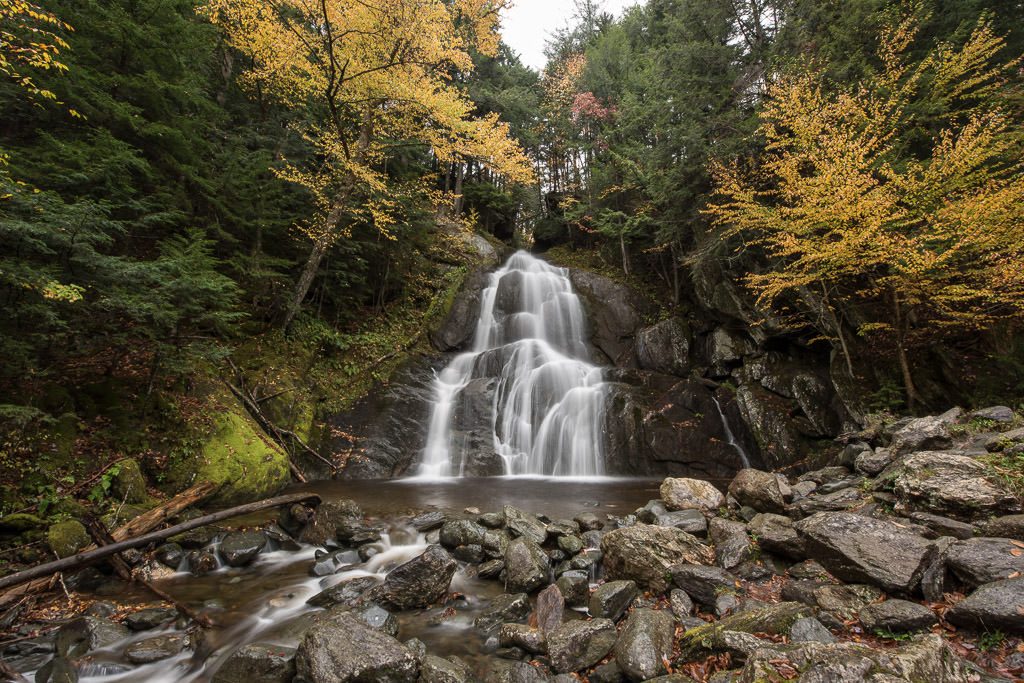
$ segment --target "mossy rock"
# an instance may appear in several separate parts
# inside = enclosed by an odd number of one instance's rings
[[[15,513],[0,518],[0,533],[9,534],[17,534],[41,528],[46,526],[46,522],[42,519],[35,515],[27,513]]]
[[[71,497],[63,497],[54,502],[47,512],[48,516],[80,518],[79,519],[86,517],[89,513],[89,509],[85,505]]]
[[[133,459],[125,459],[117,464],[117,473],[111,479],[110,493],[113,499],[131,505],[150,505],[155,501],[148,493],[146,480],[137,461]]]
[[[60,558],[71,556],[92,543],[92,541],[85,527],[79,521],[71,520],[51,525],[47,532],[47,542],[52,551]]]
[[[286,455],[266,441],[255,424],[248,417],[235,412],[223,411],[214,418],[212,430],[202,442],[198,453],[175,462],[168,473],[170,481],[184,486],[199,481],[208,481],[220,486],[208,504],[229,506],[257,500],[274,494],[290,482],[290,472]]]
[[[729,649],[722,637],[724,632],[765,633],[776,635],[787,634],[796,620],[805,617],[814,616],[810,607],[796,602],[783,602],[734,614],[714,622],[687,630],[680,639],[680,654],[676,661],[686,662],[716,651]]]
[[[133,519],[148,511],[152,506],[127,504],[117,506],[114,511],[101,517],[101,521],[107,529],[113,530],[121,526]]]

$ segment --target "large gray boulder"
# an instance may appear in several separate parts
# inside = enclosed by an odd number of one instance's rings
[[[1019,634],[1024,632],[1024,576],[990,583],[980,587],[946,613],[945,618],[955,625],[982,631],[1001,629]]]
[[[617,622],[632,603],[638,592],[636,583],[632,580],[608,581],[599,586],[590,597],[588,613],[593,617],[607,618]]]
[[[549,582],[550,574],[550,569],[548,556],[543,551],[535,542],[524,536],[516,539],[508,544],[504,557],[506,580],[506,590],[510,591],[530,593]]]
[[[442,600],[445,596],[458,565],[454,558],[439,545],[430,545],[423,554],[397,567],[389,572],[383,584],[373,591],[373,598],[384,606],[401,610],[427,606]]]
[[[685,322],[675,318],[670,318],[639,331],[636,336],[636,354],[640,368],[682,377],[690,371],[690,349],[692,334]]]
[[[670,478],[665,478],[660,487],[660,496],[668,510],[676,511],[693,509],[703,511],[713,511],[724,505],[725,499],[722,493],[712,484],[704,480],[685,478]]]
[[[295,648],[263,643],[252,643],[239,648],[226,659],[213,676],[212,683],[291,683],[295,676]]]
[[[322,502],[316,508],[311,519],[303,528],[298,539],[302,542],[320,546],[336,543],[337,539],[338,529],[363,519],[362,509],[352,500],[343,499]]]
[[[728,489],[729,493],[742,505],[748,506],[759,512],[765,512],[781,514],[785,512],[786,501],[791,495],[790,487],[782,475],[749,468],[739,471],[730,484]]]
[[[870,633],[881,631],[896,633],[917,631],[926,629],[937,623],[938,619],[934,612],[921,604],[904,600],[890,599],[879,603],[868,605],[861,609],[859,615],[860,620],[866,630]]]
[[[748,526],[749,533],[755,538],[759,547],[768,552],[800,561],[806,557],[806,549],[804,540],[797,532],[792,521],[786,516],[769,513],[759,513],[750,522]]]
[[[92,651],[110,646],[128,637],[131,633],[127,627],[104,618],[88,616],[82,616],[60,627],[56,634],[55,645],[56,651],[59,656],[71,658],[78,658]]]
[[[512,506],[506,505],[503,509],[506,527],[516,536],[526,537],[537,544],[543,544],[547,537],[547,528],[534,514],[526,512]]]
[[[296,655],[297,678],[310,683],[353,683],[357,682],[410,683],[416,681],[419,673],[419,661],[416,655],[393,637],[375,630],[353,615],[342,613],[320,622],[307,631],[298,648]]]
[[[1016,576],[1024,575],[1024,549],[1012,540],[1003,538],[987,538],[983,537],[958,541],[949,546],[946,552],[946,566],[959,579],[971,587]]]
[[[715,608],[717,598],[724,593],[735,593],[739,591],[740,583],[736,576],[719,567],[689,564],[680,564],[672,567],[669,571],[673,584],[684,591],[696,602],[710,610]]]
[[[675,528],[649,525],[637,525],[607,532],[601,540],[601,549],[604,555],[604,569],[609,579],[632,579],[640,585],[657,592],[663,592],[668,586],[667,576],[670,568],[679,563],[712,565],[715,559],[713,550],[688,533]]]
[[[936,550],[931,543],[893,522],[842,512],[822,512],[796,523],[795,528],[806,544],[807,555],[821,563],[829,572],[846,581],[870,583],[890,592],[905,594],[913,592],[918,586],[922,574]]]
[[[245,566],[253,561],[258,554],[266,545],[268,539],[264,533],[257,531],[230,532],[221,542],[218,549],[227,566],[236,567]]]
[[[595,619],[587,621],[577,620],[565,623],[548,634],[548,651],[552,666],[557,673],[570,673],[591,667],[607,655],[615,644],[617,637],[615,625],[610,619]]]
[[[952,440],[949,430],[949,426],[954,424],[960,413],[959,409],[954,409],[942,415],[922,417],[912,420],[894,432],[889,448],[897,455],[901,455],[915,451],[941,449],[946,448],[952,445]]]
[[[471,670],[466,664],[455,658],[445,659],[434,655],[426,654],[422,660],[419,679],[420,683],[469,683],[475,680]]]
[[[666,673],[665,663],[671,655],[673,642],[674,621],[670,612],[661,610],[637,609],[630,614],[614,647],[615,660],[622,672],[630,681],[644,681]]]
[[[984,464],[970,457],[955,452],[924,451],[913,453],[896,461],[880,474],[876,486],[891,489],[899,500],[897,510],[902,511],[921,510],[968,521],[993,515],[1020,511],[1019,501],[1005,486],[993,478]]]

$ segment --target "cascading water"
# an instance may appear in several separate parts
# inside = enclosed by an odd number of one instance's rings
[[[748,468],[751,466],[749,457],[742,445],[736,439],[729,424],[725,414],[717,397],[712,395],[713,402],[716,407],[726,438],[727,443],[736,451],[744,468]]]
[[[455,433],[452,422],[471,382],[494,378],[491,416],[494,451],[501,459],[505,475],[594,476],[604,472],[603,433],[602,426],[605,391],[601,369],[589,362],[582,305],[572,288],[565,269],[555,267],[521,250],[491,275],[483,294],[472,350],[456,357],[435,379],[435,402],[419,472],[421,479],[463,476],[466,472],[468,444]]]

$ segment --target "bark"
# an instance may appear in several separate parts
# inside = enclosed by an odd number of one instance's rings
[[[891,296],[896,334],[896,348],[907,400],[907,407],[911,412],[922,401],[914,383],[908,357],[906,351],[906,320],[898,294],[893,290]]]

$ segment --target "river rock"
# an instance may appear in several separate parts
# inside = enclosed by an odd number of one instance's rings
[[[805,542],[808,555],[821,563],[830,573],[845,581],[872,583],[890,592],[909,593],[917,588],[924,570],[935,551],[929,542],[892,522],[844,512],[822,512],[798,522],[794,526]]]
[[[729,494],[741,504],[748,506],[759,512],[767,512],[781,514],[785,512],[786,500],[792,494],[788,484],[782,476],[778,474],[747,468],[738,472],[729,486]]]
[[[1014,412],[1010,407],[998,405],[976,410],[969,413],[967,418],[986,420],[1005,424],[1012,423],[1014,419]]]
[[[638,364],[641,368],[675,376],[683,377],[689,372],[690,366],[689,354],[692,334],[686,323],[677,318],[669,318],[649,327],[640,330],[636,336],[636,352]]]
[[[124,619],[124,623],[131,631],[142,631],[154,628],[177,619],[178,613],[175,609],[165,608],[149,608],[128,614]]]
[[[565,605],[565,600],[557,584],[552,584],[538,594],[535,613],[535,623],[542,632],[546,633],[558,626],[562,621]]]
[[[674,585],[686,592],[694,601],[708,609],[715,609],[717,598],[723,594],[730,593],[735,594],[739,589],[739,580],[733,575],[720,567],[689,564],[679,564],[672,566],[669,570],[669,574]]]
[[[505,568],[503,560],[495,559],[482,563],[477,570],[477,577],[485,579],[494,579],[498,578]]]
[[[714,561],[713,550],[688,533],[674,528],[646,525],[637,525],[608,532],[601,540],[601,549],[604,554],[604,569],[609,579],[630,579],[656,592],[663,592],[668,584],[666,577],[670,568],[680,562],[711,565]]]
[[[439,545],[431,545],[419,556],[397,567],[387,574],[384,583],[373,591],[373,599],[386,607],[402,610],[426,606],[439,602],[446,596],[450,584],[458,565],[454,558]]]
[[[614,622],[608,619],[593,619],[588,621],[577,620],[564,623],[548,635],[548,651],[552,666],[557,673],[570,673],[591,667],[607,655],[615,644],[617,635]]]
[[[895,633],[909,632],[927,629],[939,622],[933,611],[920,604],[904,600],[891,599],[879,603],[867,605],[860,610],[859,617],[865,629],[869,632],[885,631]]]
[[[707,518],[698,510],[694,509],[669,512],[658,516],[654,522],[657,526],[673,527],[694,535],[702,536],[706,534],[708,525]]]
[[[806,555],[805,541],[797,532],[792,521],[788,517],[771,513],[760,513],[751,520],[748,526],[749,532],[756,540],[759,547],[768,552],[798,560],[803,559]]]
[[[877,449],[862,452],[857,457],[854,465],[858,472],[871,476],[875,476],[881,472],[895,459],[896,455],[893,451],[887,448],[875,448]]]
[[[547,653],[547,648],[545,632],[539,628],[535,628],[526,624],[512,623],[501,624],[498,637],[500,647],[517,647],[532,654]]]
[[[805,617],[796,620],[792,625],[790,629],[790,641],[795,643],[810,642],[832,643],[836,640],[833,634],[817,619],[813,617]]]
[[[821,494],[815,493],[795,502],[787,512],[796,519],[801,519],[820,512],[844,511],[859,507],[868,500],[858,489],[847,488],[828,494]]]
[[[890,487],[899,500],[898,510],[922,510],[963,520],[970,521],[995,514],[1019,511],[1020,507],[1017,498],[1000,483],[991,477],[985,465],[975,459],[953,452],[924,451],[913,453],[893,463],[879,476],[878,485]]]
[[[345,580],[313,596],[306,603],[315,607],[329,608],[335,606],[346,606],[351,607],[360,604],[366,600],[366,594],[377,586],[380,582],[374,577],[365,576]]]
[[[534,515],[514,507],[506,505],[503,509],[507,527],[514,535],[528,538],[538,545],[545,543],[548,533],[545,525]]]
[[[291,683],[295,675],[295,648],[263,643],[254,643],[240,647],[228,657],[213,676],[211,683]]]
[[[1024,514],[1015,514],[996,517],[980,524],[980,535],[991,537],[1007,538],[1024,541]]]
[[[952,624],[981,631],[988,631],[1002,629],[1019,634],[1024,633],[1024,576],[994,582],[981,586],[945,614],[945,618]]]
[[[86,616],[77,618],[61,627],[57,632],[55,640],[55,647],[58,655],[70,658],[78,658],[94,650],[104,648],[126,638],[130,635],[128,628],[104,618]]]
[[[934,514],[922,512],[915,512],[910,515],[910,521],[928,528],[937,536],[948,536],[960,539],[967,539],[974,536],[974,529],[971,524]]]
[[[510,661],[503,659],[495,659],[490,664],[490,669],[484,679],[484,683],[549,683],[549,677],[538,668],[533,666],[526,662],[518,661]]]
[[[307,631],[298,648],[296,655],[297,677],[309,683],[345,683],[361,681],[372,681],[384,683],[400,683],[417,681],[419,663],[416,655],[391,636],[373,629],[354,615],[342,613],[317,624]]]
[[[709,535],[714,544],[717,565],[726,569],[732,569],[750,559],[754,553],[754,549],[747,531],[747,526],[743,523],[716,517],[711,520],[709,527]]]
[[[625,612],[638,594],[637,584],[631,580],[620,580],[605,583],[599,586],[590,597],[588,613],[593,617],[606,618],[616,622]]]
[[[451,549],[461,546],[472,545],[483,545],[485,535],[487,530],[479,524],[471,520],[464,519],[446,521],[440,529],[440,542],[442,546]]]
[[[182,546],[176,543],[165,543],[156,548],[154,552],[154,556],[158,562],[173,570],[177,570],[185,556]]]
[[[725,500],[723,494],[710,483],[702,480],[686,478],[666,478],[662,483],[660,489],[661,498],[669,510],[690,510],[713,511],[724,505]]]
[[[962,582],[971,587],[1003,579],[1009,578],[1013,575],[1024,575],[1024,549],[1010,539],[981,537],[958,541],[949,546],[946,552],[946,565]]]
[[[528,595],[524,593],[516,594],[502,594],[494,598],[488,607],[481,611],[474,621],[474,627],[483,632],[489,632],[503,623],[520,621],[530,614],[531,608]]]
[[[815,602],[823,611],[833,615],[841,622],[855,618],[862,608],[882,598],[882,592],[873,586],[858,584],[835,585],[827,584],[815,588],[813,594]]]
[[[897,456],[912,452],[947,448],[952,445],[952,439],[949,432],[949,426],[954,423],[959,415],[959,408],[937,416],[930,416],[913,419],[894,433],[889,447]]]
[[[781,602],[732,614],[714,622],[695,626],[684,633],[679,642],[680,652],[675,661],[693,661],[714,652],[732,649],[723,637],[725,633],[736,632],[745,634],[764,633],[775,635],[786,635],[797,619],[813,616],[811,607],[791,602]]]
[[[418,532],[426,532],[431,530],[440,528],[447,520],[447,514],[441,511],[427,511],[416,516],[411,520],[411,524]]]
[[[227,566],[236,567],[245,566],[253,561],[258,554],[266,546],[267,538],[262,532],[254,531],[247,531],[243,532],[233,532],[224,537],[220,544],[218,549]]]
[[[189,646],[189,637],[185,634],[174,633],[155,637],[133,643],[125,649],[125,658],[132,663],[138,665],[151,663],[175,656]]]
[[[669,599],[671,610],[676,619],[679,620],[689,617],[693,614],[694,608],[693,601],[687,593],[681,589],[676,588],[671,590],[669,595]]]
[[[549,561],[547,556],[536,543],[527,537],[523,536],[512,541],[507,547],[504,558],[506,578],[506,590],[520,592],[531,592],[539,588],[548,582],[550,574]]]
[[[78,667],[75,661],[62,657],[58,656],[47,662],[37,670],[34,677],[35,683],[78,683],[79,679]],[[21,681],[25,681],[25,677],[14,678],[12,677],[7,680]]]
[[[589,596],[589,577],[588,573],[578,570],[571,570],[562,574],[558,579],[556,583],[567,604],[571,607],[579,607],[587,605]]]
[[[337,540],[339,527],[357,520],[361,520],[363,512],[353,500],[342,499],[322,502],[316,508],[311,517],[299,534],[298,541],[305,543],[323,546],[329,544],[335,544]]]
[[[422,657],[419,682],[424,683],[470,683],[475,680],[469,667],[463,662],[456,658],[446,659],[433,655],[427,654]]]
[[[649,609],[635,609],[628,617],[613,650],[615,659],[623,673],[632,681],[644,681],[666,672],[665,664],[672,652],[674,629],[674,622],[669,612]]]
[[[581,531],[598,531],[604,528],[604,522],[596,513],[588,512],[578,514],[574,517],[574,521],[578,524]]]

